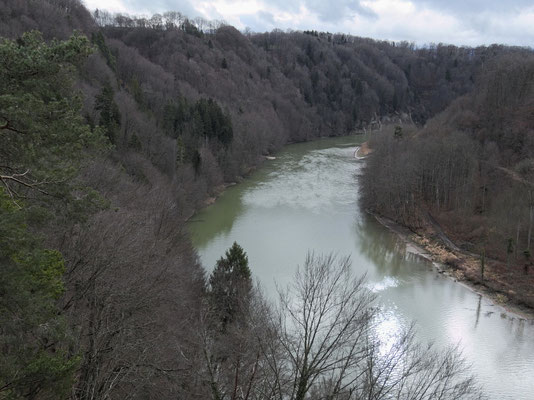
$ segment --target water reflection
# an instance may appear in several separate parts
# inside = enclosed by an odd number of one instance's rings
[[[236,239],[247,251],[254,276],[260,280],[268,296],[274,297],[276,281],[283,287],[292,277],[297,265],[303,262],[307,250],[314,250],[318,253],[334,252],[342,256],[351,255],[355,274],[368,274],[368,288],[377,294],[378,315],[376,333],[383,342],[390,343],[390,338],[415,322],[418,340],[446,347],[460,342],[465,356],[472,365],[490,399],[523,399],[534,391],[534,325],[506,312],[502,308],[451,279],[438,274],[433,265],[407,250],[402,240],[379,224],[374,218],[359,210],[356,201],[358,189],[354,176],[360,170],[362,163],[354,159],[353,152],[358,139],[344,138],[290,146],[273,161],[267,163],[242,184],[230,188],[217,202],[194,217],[198,222],[190,224],[194,242],[205,266],[209,269]]]
[[[478,297],[477,309],[476,312],[475,327],[475,329],[478,325],[480,317],[481,307],[482,297],[480,294]]]
[[[244,188],[237,185],[226,188],[228,189],[217,199],[216,203],[205,208],[194,215],[189,222],[189,229],[191,233],[193,241],[198,248],[202,248],[218,236],[227,237],[233,229],[234,225],[245,210],[241,197],[241,193]],[[254,186],[248,182],[241,184],[245,186]],[[213,212],[212,208],[216,208],[216,212]]]

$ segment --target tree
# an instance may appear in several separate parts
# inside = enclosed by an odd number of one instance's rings
[[[506,262],[507,268],[511,267],[510,266],[510,258],[512,255],[514,251],[514,242],[513,238],[509,238],[507,239]]]
[[[103,34],[101,30],[91,35],[92,42],[97,46],[100,52],[106,61],[107,65],[114,71],[116,71],[116,59],[115,57],[107,45]],[[95,14],[99,11],[96,9]]]
[[[484,281],[485,265],[485,257],[486,259],[485,253],[485,249],[483,246],[480,256],[480,264],[481,280]]]
[[[0,181],[3,185],[0,189],[0,259],[2,273],[0,277],[0,397],[12,399],[23,398],[64,398],[71,388],[74,371],[78,364],[77,353],[72,351],[74,341],[57,303],[64,293],[63,275],[65,270],[63,258],[59,251],[45,248],[34,232],[38,221],[41,228],[51,210],[34,206],[43,204],[35,201],[39,194],[41,199],[58,198],[67,202],[68,210],[85,209],[86,201],[72,201],[70,180],[76,175],[84,152],[104,144],[99,130],[91,131],[80,115],[81,101],[73,89],[75,70],[92,51],[86,38],[75,33],[69,40],[45,43],[39,32],[30,32],[15,41],[4,39],[0,43]],[[86,193],[79,188],[77,195],[83,198]]]
[[[415,343],[413,328],[400,335],[395,343],[382,343],[375,337],[374,326],[378,311],[373,302],[375,297],[365,288],[364,279],[352,277],[349,258],[337,259],[333,255],[320,257],[308,255],[303,267],[297,271],[294,282],[284,291],[280,291],[280,306],[271,326],[275,343],[262,344],[270,368],[275,378],[271,382],[270,398],[300,400],[311,398],[332,399],[387,399],[394,398],[427,399],[443,398],[452,399],[465,399],[477,397],[478,393],[471,378],[467,377],[465,365],[455,347],[439,353],[430,346],[422,346]]]
[[[360,346],[369,330],[372,312],[370,305],[373,299],[372,295],[365,290],[362,284],[363,280],[351,280],[349,276],[350,261],[346,258],[336,265],[334,257],[316,258],[312,255],[308,255],[303,268],[297,271],[294,282],[287,291],[280,296],[281,310],[280,342],[289,356],[289,377],[291,384],[290,399],[303,400],[316,382],[328,376],[339,389],[334,389],[335,395],[345,387],[349,371],[365,358],[365,348]]]
[[[226,251],[225,256],[219,259],[209,279],[210,289],[209,294],[212,307],[215,309],[224,330],[228,324],[236,320],[239,315],[243,315],[247,309],[252,286],[251,273],[248,264],[248,258],[243,248],[234,242],[232,246]]]
[[[74,68],[86,59],[92,50],[86,37],[75,34],[68,40],[60,42],[54,40],[49,44],[45,43],[39,33],[34,31],[24,34],[18,41],[3,39],[0,43],[0,180],[9,196],[15,201],[29,192],[56,195],[65,194],[66,182],[74,176],[83,150],[101,141],[99,131],[92,132],[80,116],[81,100],[73,90]]]
[[[525,274],[528,274],[529,272],[529,268],[532,262],[531,259],[531,255],[529,250],[528,249],[523,252],[525,259],[524,270]]]
[[[272,375],[262,354],[260,342],[269,342],[265,335],[269,322],[268,316],[270,309],[258,290],[254,288],[250,296],[248,304],[248,312],[239,316],[239,320],[227,324],[224,331],[220,329],[220,316],[208,302],[204,303],[198,326],[194,330],[194,334],[201,346],[198,359],[200,364],[195,368],[203,383],[205,394],[203,398],[240,400],[265,399],[262,387],[266,381],[272,380]]]
[[[210,289],[199,320],[199,325],[195,332],[202,347],[199,372],[209,391],[211,398],[215,400],[230,399],[234,400],[255,398],[256,387],[262,360],[257,338],[261,336],[268,321],[264,318],[266,306],[259,292],[252,287],[251,276],[246,253],[235,241],[232,246],[226,251],[225,256],[218,260],[216,266],[209,279]]]
[[[81,358],[72,392],[73,398],[83,400],[110,399],[142,399],[148,396],[160,399],[176,398],[176,390],[189,383],[185,376],[194,374],[188,368],[190,358],[196,349],[190,341],[202,291],[203,277],[195,255],[186,238],[178,208],[174,206],[176,188],[158,184],[156,188],[135,184],[124,172],[115,177],[112,163],[101,162],[92,167],[91,179],[100,190],[109,191],[110,185],[118,186],[114,198],[116,207],[98,212],[88,218],[86,222],[75,225],[64,234],[64,243],[62,247],[66,262],[65,280],[67,289],[61,303],[63,312],[77,336],[73,347]]]
[[[112,144],[116,144],[118,132],[121,124],[121,115],[118,106],[114,100],[114,92],[110,82],[105,82],[100,93],[96,98],[95,103],[95,109],[100,111],[99,125],[103,128],[108,138]]]
[[[27,211],[16,206],[2,188],[0,188],[0,297],[0,398],[7,399],[40,398],[45,399],[63,399],[69,391],[73,381],[73,374],[78,362],[77,356],[69,353],[69,348],[73,340],[55,302],[63,295],[64,287],[62,279],[65,267],[61,254],[57,251],[44,248],[40,240],[29,232],[27,227],[28,217]]]

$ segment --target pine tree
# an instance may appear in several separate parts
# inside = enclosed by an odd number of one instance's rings
[[[39,32],[25,33],[19,40],[0,39],[0,180],[7,193],[15,200],[26,195],[30,189],[35,194],[39,192],[58,196],[65,191],[66,183],[76,172],[82,151],[102,142],[99,130],[92,131],[80,115],[82,104],[80,98],[73,89],[74,68],[85,60],[92,50],[87,39],[79,35],[73,35],[69,40],[61,42],[53,41],[49,44],[44,42]]]
[[[80,115],[81,101],[73,89],[75,67],[81,64],[92,51],[87,38],[76,34],[66,41],[45,43],[39,32],[30,32],[15,40],[2,39],[0,43],[0,269],[0,385],[0,399],[63,399],[69,394],[78,358],[71,350],[73,341],[56,302],[64,293],[63,275],[65,268],[62,255],[58,251],[45,248],[34,232],[36,221],[43,223],[52,210],[43,199],[54,199],[63,212],[81,210],[85,213],[88,202],[73,198],[71,178],[76,175],[83,155],[105,143],[99,129],[91,130]],[[78,186],[78,195],[82,189]]]
[[[219,318],[224,330],[226,325],[233,322],[247,311],[250,294],[252,286],[251,276],[251,272],[248,265],[248,258],[244,249],[235,242],[231,248],[226,251],[225,256],[219,259],[209,279],[210,289],[210,301]]]
[[[64,291],[63,281],[64,265],[63,258],[59,252],[43,248],[40,241],[28,231],[27,225],[28,215],[26,209],[17,207],[0,187],[0,277],[0,398],[5,399],[35,398],[38,392],[41,398],[63,398],[71,388],[74,370],[78,363],[78,358],[68,352],[71,341],[67,327],[59,313],[56,302]]]
[[[119,109],[114,100],[114,92],[110,83],[106,81],[100,93],[96,98],[95,107],[96,110],[100,111],[99,125],[103,128],[111,143],[116,144],[117,137],[121,122],[121,117]]]

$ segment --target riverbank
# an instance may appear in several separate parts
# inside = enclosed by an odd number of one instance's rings
[[[363,143],[356,149],[355,156],[357,158],[363,158],[372,153],[372,149],[369,146],[368,142],[367,141]]]
[[[276,160],[276,157],[272,156],[260,156],[256,164],[249,166],[242,172],[242,174],[235,177],[235,181],[226,182],[214,188],[212,193],[213,195],[204,199],[200,205],[194,208],[191,212],[184,220],[186,222],[190,220],[197,212],[204,208],[214,204],[219,197],[224,193],[227,188],[235,185],[242,182],[245,179],[266,161]]]
[[[476,255],[463,251],[453,244],[449,239],[443,241],[444,233],[431,224],[415,232],[385,217],[371,213],[378,222],[393,232],[406,243],[407,251],[427,259],[439,272],[464,285],[475,292],[488,298],[495,304],[527,320],[534,321],[534,308],[524,302],[525,293],[519,293],[504,282],[496,272],[501,266],[499,261],[487,259],[483,281],[480,270],[480,259]]]

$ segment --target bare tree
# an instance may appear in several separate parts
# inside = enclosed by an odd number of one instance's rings
[[[446,349],[441,356],[431,345],[424,347],[415,343],[413,328],[401,334],[394,343],[380,343],[375,332],[378,310],[374,305],[374,295],[365,288],[364,279],[352,277],[350,258],[338,259],[333,255],[319,257],[309,254],[302,268],[297,271],[294,282],[284,291],[280,291],[280,302],[271,324],[272,333],[269,343],[262,343],[263,354],[273,376],[267,398],[300,400],[308,398],[327,399],[458,399],[479,398],[473,379],[469,375],[457,348]]]
[[[303,399],[314,384],[323,379],[327,378],[334,383],[333,393],[340,393],[358,377],[349,377],[354,367],[365,359],[365,348],[363,344],[368,333],[373,311],[370,306],[374,297],[365,290],[361,279],[350,279],[350,261],[347,257],[336,264],[334,256],[320,257],[316,258],[312,255],[308,255],[303,268],[298,270],[293,284],[280,295],[280,342],[288,357],[286,367],[280,378],[290,384],[290,399]]]

